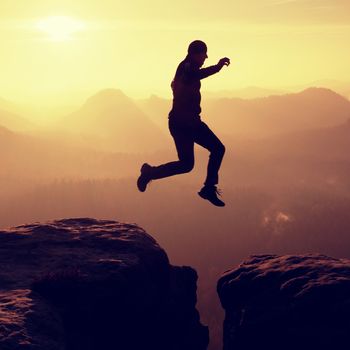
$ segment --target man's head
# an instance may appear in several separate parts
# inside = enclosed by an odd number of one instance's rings
[[[202,41],[198,40],[194,40],[196,41],[191,42],[188,48],[188,57],[193,61],[200,67],[202,66],[206,58],[208,58],[207,53],[207,48],[206,44]]]

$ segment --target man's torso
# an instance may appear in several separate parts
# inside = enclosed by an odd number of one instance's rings
[[[192,63],[185,59],[179,64],[174,78],[171,84],[171,86],[173,93],[173,104],[172,109],[169,114],[169,118],[179,121],[187,122],[189,123],[200,120],[201,106],[200,108],[201,98],[200,90],[201,84],[200,79],[197,78],[195,74],[199,68],[195,67]]]

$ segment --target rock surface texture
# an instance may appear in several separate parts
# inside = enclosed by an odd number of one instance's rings
[[[197,274],[192,268],[171,266],[164,250],[160,248],[154,239],[138,226],[110,221],[84,218],[54,221],[43,224],[24,225],[0,232],[0,350],[28,350],[149,350],[205,350],[208,344],[208,329],[200,324],[199,315],[195,307]]]
[[[252,257],[235,269],[225,272],[218,282],[218,292],[222,305],[226,312],[224,324],[224,350],[264,349],[350,349],[350,260],[342,259],[336,259],[321,255],[279,256],[273,255],[264,255]]]

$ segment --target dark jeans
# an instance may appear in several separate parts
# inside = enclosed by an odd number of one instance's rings
[[[194,142],[209,150],[210,152],[209,160],[207,170],[207,175],[204,185],[216,185],[218,182],[218,173],[225,151],[225,147],[218,138],[205,123],[200,120],[197,121],[191,125],[185,125],[169,119],[169,129],[171,134],[174,139],[178,155],[179,160],[167,163],[153,168],[152,175],[152,179],[158,179],[189,172],[194,168]]]

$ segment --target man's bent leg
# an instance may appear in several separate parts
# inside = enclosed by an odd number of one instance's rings
[[[225,147],[219,139],[210,129],[206,124],[202,122],[201,126],[197,130],[194,141],[203,147],[209,150],[210,152],[209,160],[207,170],[207,176],[204,184],[207,186],[215,186],[218,182],[218,174],[222,161],[225,151]]]

